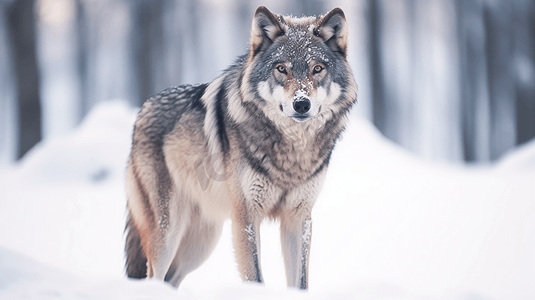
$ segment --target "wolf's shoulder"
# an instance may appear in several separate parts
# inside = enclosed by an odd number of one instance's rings
[[[201,98],[208,84],[185,85],[177,86],[168,88],[149,98],[143,105],[138,117],[167,118],[178,117],[183,113],[185,109],[191,108],[203,110],[205,109]]]
[[[198,103],[205,91],[208,84],[204,83],[205,84],[198,84],[194,85],[188,84],[177,86],[170,87],[153,96],[146,101],[158,107],[161,107],[167,109],[177,106],[192,104],[202,104],[202,102]]]
[[[187,84],[168,88],[151,97],[146,101],[138,114],[135,125],[135,132],[140,133],[148,137],[152,137],[159,140],[171,131],[184,114],[189,113],[197,113],[204,114],[206,110],[201,99],[205,91],[208,84],[203,84],[191,85]]]

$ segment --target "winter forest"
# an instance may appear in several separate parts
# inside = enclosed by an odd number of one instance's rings
[[[535,1],[531,0],[151,0],[0,0],[0,299],[57,299],[66,300],[199,299],[308,299],[535,300]],[[235,260],[230,219],[224,223],[220,240],[208,260],[185,278],[178,290],[158,280],[132,280],[125,277],[124,233],[126,218],[125,167],[131,145],[133,124],[140,106],[149,97],[170,86],[212,81],[240,55],[247,52],[253,13],[260,4],[279,14],[318,15],[341,6],[349,25],[349,61],[359,88],[358,101],[350,115],[348,128],[334,149],[324,185],[312,212],[313,226],[310,256],[310,284],[307,293],[287,288],[278,222],[264,221],[260,229],[262,243],[259,248],[265,285],[241,282]]]
[[[21,157],[41,139],[61,135],[73,129],[95,104],[112,99],[124,99],[138,108],[146,98],[169,86],[211,81],[239,55],[247,52],[250,24],[254,10],[259,5],[265,5],[274,12],[299,16],[324,13],[336,6],[343,8],[349,23],[350,60],[359,88],[359,102],[353,113],[371,121],[385,136],[421,157],[434,161],[484,163],[496,160],[508,150],[535,137],[535,3],[530,0],[398,0],[312,1],[176,0],[34,0],[1,0],[0,6],[0,165],[7,165]]]

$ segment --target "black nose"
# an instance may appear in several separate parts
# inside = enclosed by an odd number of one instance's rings
[[[293,106],[294,110],[298,113],[303,114],[309,111],[311,106],[311,103],[309,99],[302,97],[293,102]]]

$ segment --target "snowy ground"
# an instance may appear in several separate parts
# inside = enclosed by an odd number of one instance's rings
[[[230,223],[226,223],[220,243],[208,261],[185,279],[178,291],[160,282],[126,280],[123,274],[123,233],[125,210],[123,175],[135,112],[120,102],[109,102],[95,109],[78,130],[68,135],[42,142],[19,164],[10,169],[0,170],[0,299],[310,299],[535,299],[535,141],[512,152],[494,166],[473,168],[440,165],[420,160],[387,141],[366,121],[354,119],[335,152],[324,189],[313,212],[314,226],[310,273],[310,289],[307,293],[286,289],[276,223],[265,223],[262,229],[262,259],[266,286],[243,283],[239,280],[232,253]]]

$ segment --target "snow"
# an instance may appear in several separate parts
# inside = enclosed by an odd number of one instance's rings
[[[533,170],[535,167],[535,139],[520,146],[516,149],[506,152],[504,156],[500,162],[498,166],[503,169],[522,170]]]
[[[206,263],[186,277],[178,291],[163,283],[153,280],[129,280],[124,277],[123,236],[125,213],[124,172],[136,111],[119,100],[98,105],[76,130],[63,136],[49,138],[38,145],[16,166],[0,171],[0,299],[290,299],[535,299],[535,160],[535,141],[507,154],[497,165],[482,167],[456,166],[432,163],[413,156],[387,140],[367,121],[355,117],[335,150],[323,190],[313,211],[313,233],[311,241],[309,292],[286,289],[277,223],[265,222],[260,230],[262,266],[266,282],[264,286],[240,281],[233,256],[230,223],[226,221],[220,242]]]

